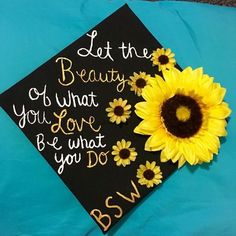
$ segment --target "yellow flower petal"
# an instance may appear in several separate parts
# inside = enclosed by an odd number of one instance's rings
[[[112,117],[115,116],[114,112],[111,112],[107,114],[108,117]]]
[[[154,170],[155,166],[156,166],[156,162],[154,161],[150,163],[150,169],[153,170]]]
[[[167,162],[169,159],[167,155],[166,155],[164,150],[162,150],[160,156],[161,163],[162,162]]]
[[[142,134],[146,135],[150,135],[157,131],[160,128],[161,124],[157,122],[156,123],[152,122],[158,119],[155,118],[151,118],[147,120],[143,120],[134,130],[134,133]]]
[[[185,164],[186,160],[182,155],[178,160],[179,160],[178,163],[178,168],[180,168]]]
[[[119,161],[120,160],[120,156],[118,155],[114,157],[114,161]],[[113,153],[112,155],[114,155]]]
[[[204,144],[207,148],[210,151],[215,154],[218,154],[218,151],[220,147],[220,144],[219,137],[208,132],[204,132],[204,134],[199,141],[198,139],[197,142],[199,142],[203,145]]]
[[[112,123],[116,121],[116,116],[112,116],[110,119],[110,123],[111,121]]]
[[[214,119],[210,118],[208,121],[208,128],[209,132],[210,132],[215,135],[218,136],[226,136],[227,134],[227,132],[225,128],[227,124],[228,123],[224,120],[222,120]]]
[[[163,97],[161,93],[161,90],[159,90],[159,94],[157,93],[153,93],[153,89],[151,85],[147,86],[142,90],[142,98],[143,96],[144,100],[149,101],[158,101],[160,98],[161,95]]]
[[[117,116],[116,119],[116,124],[120,124],[121,122],[121,117]]]
[[[200,161],[205,162],[210,162],[212,157],[211,154],[211,152],[209,151],[207,146],[205,142],[204,144],[201,140],[198,140],[197,144],[196,142],[195,145],[196,155]]]
[[[190,143],[187,145],[186,145],[183,143],[180,144],[180,149],[182,153],[182,154],[186,160],[187,161],[192,165],[194,164],[195,160],[195,153],[193,149],[193,145],[191,148]]]
[[[131,105],[126,105],[124,108],[125,111],[127,111],[131,109]]]
[[[209,117],[219,119],[224,119],[228,117],[231,113],[231,112],[230,108],[229,108],[227,103],[223,102],[222,103],[215,106],[210,107],[209,110]]]
[[[151,115],[156,116],[160,116],[160,104],[159,104],[155,102],[149,103],[151,102],[140,102],[136,104],[135,107],[136,108],[135,112],[140,118],[144,119],[148,119],[150,116]]]
[[[222,102],[226,92],[226,89],[221,87],[219,84],[213,84],[212,86],[212,90],[213,90],[210,95],[210,96],[203,98],[204,103],[212,106],[213,105],[217,105],[221,103]]]
[[[165,131],[160,129],[161,130],[156,131],[151,137],[149,137],[145,144],[145,150],[148,151],[157,151],[163,149],[165,145],[166,139],[167,139]]]
[[[112,151],[112,155],[116,155],[119,154],[119,151]]]

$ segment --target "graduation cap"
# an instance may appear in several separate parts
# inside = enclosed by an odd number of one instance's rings
[[[143,100],[139,93],[139,89],[144,87],[148,77],[159,73],[150,60],[153,50],[163,47],[159,43],[130,9],[127,4],[114,13],[20,81],[0,95],[0,103],[2,107],[42,155],[103,231],[106,232],[147,195],[157,187],[172,173],[177,169],[177,165],[171,162],[161,163],[159,152],[148,152],[143,149],[147,138],[135,133],[134,130],[141,120],[135,113],[135,104]]]

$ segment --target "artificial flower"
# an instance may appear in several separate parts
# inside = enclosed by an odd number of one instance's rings
[[[145,86],[149,84],[149,81],[151,78],[152,77],[144,72],[135,73],[134,71],[133,76],[130,76],[130,79],[128,83],[131,87],[130,90],[135,92],[135,94],[139,95],[137,96],[141,96],[142,91]]]
[[[136,159],[137,153],[135,150],[135,148],[131,147],[131,142],[129,141],[125,141],[123,138],[121,141],[117,141],[116,145],[113,146],[112,149],[113,147],[112,155],[114,155],[114,161],[115,161],[117,166],[121,166],[121,164],[124,168],[126,165],[130,165],[131,161],[135,161]]]
[[[164,48],[158,48],[157,50],[153,51],[151,61],[153,62],[153,66],[158,66],[158,70],[160,71],[164,71],[168,69],[170,69],[174,67],[176,63],[176,60],[174,58],[175,55],[169,48],[165,50]]]
[[[149,188],[159,184],[162,182],[162,173],[160,167],[156,165],[156,162],[154,161],[150,163],[149,160],[148,162],[147,160],[145,165],[140,165],[138,170],[137,171],[137,178],[139,179],[138,182],[142,185],[146,185],[148,189]]]
[[[144,88],[142,95],[145,101],[136,104],[136,114],[143,119],[133,132],[144,135],[150,135],[145,144],[145,150],[150,151],[157,151],[161,150],[161,161],[165,162],[169,160],[173,162],[178,162],[178,167],[181,167],[186,161],[192,165],[204,162],[210,162],[213,158],[213,154],[217,154],[220,146],[220,142],[219,137],[227,136],[226,127],[227,123],[226,118],[230,115],[231,111],[227,103],[223,102],[226,91],[219,83],[213,82],[213,78],[203,73],[202,67],[195,70],[189,67],[181,72],[175,68],[168,71],[164,71],[163,75],[165,80],[158,76],[151,82],[151,85]]]
[[[107,116],[110,118],[110,122],[114,123],[119,124],[122,122],[124,122],[125,123],[130,116],[131,110],[130,112],[131,105],[127,104],[127,100],[124,100],[121,98],[117,99],[114,99],[113,102],[109,102],[110,107],[106,108],[107,113],[108,112]]]

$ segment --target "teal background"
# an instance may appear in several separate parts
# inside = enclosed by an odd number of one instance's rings
[[[170,47],[176,54],[176,58],[181,67],[192,66],[193,68],[203,66],[206,73],[210,74],[227,89],[226,99],[234,112],[236,108],[236,9],[203,4],[180,2],[158,2],[95,0],[36,0],[6,1],[0,0],[0,93],[17,82],[59,51],[86,32],[126,2],[158,40],[166,47]],[[228,137],[222,144],[219,154],[212,163],[198,167],[185,166],[170,177],[159,189],[155,191],[107,234],[111,236],[142,235],[194,236],[203,235],[236,235],[236,133],[235,114],[233,111],[228,127]],[[33,146],[2,109],[0,109],[0,236],[22,235],[44,236],[97,236],[102,235],[101,231],[79,203]]]

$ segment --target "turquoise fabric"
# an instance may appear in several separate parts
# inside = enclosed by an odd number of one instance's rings
[[[232,114],[228,127],[228,137],[224,140],[219,154],[210,165],[203,165],[199,167],[193,167],[185,166],[170,177],[159,190],[155,191],[107,234],[109,235],[132,235],[141,236],[164,235],[173,236],[215,235],[219,236],[236,235],[236,158],[235,139],[236,132],[235,113]],[[21,235],[46,236],[98,236],[102,234],[98,227],[75,198],[45,161],[3,110],[0,110],[0,236],[7,236]],[[33,0],[16,0],[6,1],[0,0],[0,93],[7,89],[48,59],[94,26],[122,5],[125,1],[95,0]],[[158,2],[126,1],[141,20],[159,41],[166,47],[170,47],[176,54],[177,60],[182,67],[190,65],[194,67],[203,66],[206,72],[214,77],[228,89],[226,99],[230,104],[231,108],[236,112],[236,9],[203,4],[180,2]]]

